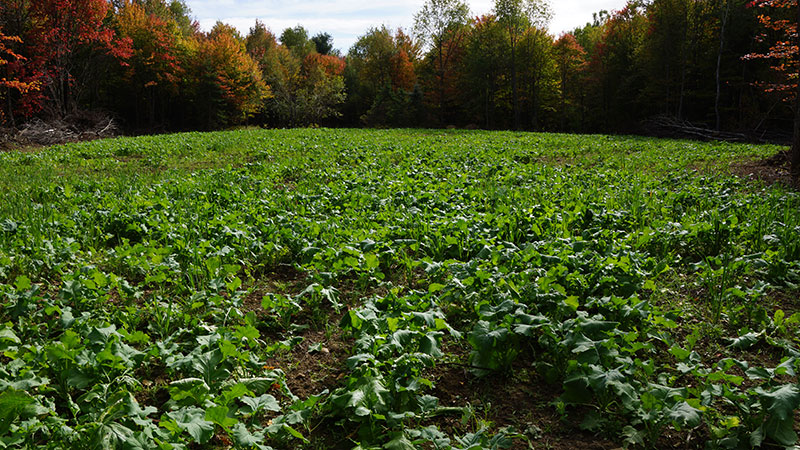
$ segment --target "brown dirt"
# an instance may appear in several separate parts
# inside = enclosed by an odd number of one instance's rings
[[[512,448],[552,449],[556,450],[579,449],[605,450],[616,449],[620,446],[591,433],[580,430],[576,425],[562,419],[551,404],[561,393],[560,386],[547,384],[538,374],[521,364],[508,374],[493,374],[478,379],[468,371],[468,350],[449,346],[446,352],[456,354],[460,361],[440,364],[430,370],[426,376],[436,384],[431,394],[438,397],[440,406],[459,406],[472,405],[476,416],[464,424],[461,417],[450,415],[433,418],[427,424],[434,424],[450,435],[460,435],[476,431],[475,420],[491,421],[493,431],[505,427],[511,427],[527,437],[515,437]],[[517,358],[522,361],[528,358]]]
[[[780,309],[784,311],[786,318],[790,317],[792,314],[800,312],[800,289],[796,289],[791,291],[783,290],[773,290],[767,295],[768,299],[776,310]]]
[[[353,342],[351,338],[347,337],[338,325],[344,313],[334,311],[330,305],[322,305],[316,312],[305,308],[293,318],[292,323],[303,327],[292,331],[281,331],[272,327],[267,332],[267,339],[280,340],[299,337],[303,339],[288,352],[280,353],[265,361],[265,365],[282,369],[286,375],[287,384],[293,394],[303,399],[318,394],[326,389],[332,390],[344,375],[345,367],[345,360],[349,357]],[[251,295],[245,301],[245,309],[254,311],[258,314],[266,314],[261,305],[261,295]],[[303,275],[298,271],[290,270],[281,274],[283,281],[292,283],[293,289],[299,289]],[[321,344],[318,351],[308,352],[314,344]]]
[[[294,266],[286,264],[281,264],[272,268],[269,272],[262,275],[260,280],[252,288],[250,292],[243,300],[243,310],[247,312],[251,311],[255,312],[257,316],[262,316],[267,313],[261,306],[264,295],[270,292],[283,291],[285,292],[278,292],[286,295],[295,295],[301,292],[301,285],[306,276],[304,272],[297,270]]]
[[[135,378],[141,382],[143,389],[137,392],[135,395],[136,400],[142,405],[152,406],[157,408],[159,411],[163,411],[163,406],[170,398],[168,388],[169,382],[165,367],[160,363],[161,362],[136,369]]]
[[[319,393],[326,389],[333,390],[344,376],[345,372],[345,360],[350,356],[351,342],[343,336],[337,327],[333,333],[328,337],[324,331],[305,330],[301,335],[304,339],[302,343],[298,344],[290,353],[266,362],[269,365],[274,365],[284,370],[286,374],[287,384],[292,393],[303,399]],[[321,343],[321,350],[309,354],[310,346]]]
[[[321,392],[326,389],[332,390],[343,376],[346,358],[350,356],[351,340],[345,337],[338,325],[342,315],[333,310],[330,305],[321,305],[320,310],[313,312],[304,307],[292,320],[293,325],[306,325],[300,332],[288,333],[275,327],[262,330],[262,335],[272,340],[282,340],[291,337],[302,337],[302,342],[294,347],[290,352],[277,355],[265,361],[265,365],[282,369],[286,375],[287,384],[293,394],[303,399]],[[277,266],[260,281],[243,300],[243,311],[252,311],[262,317],[268,314],[262,307],[262,297],[269,292],[279,292],[293,297],[302,291],[306,274],[298,270],[294,266],[282,264]],[[309,353],[310,346],[321,343],[321,350]]]
[[[730,169],[731,173],[739,177],[754,181],[760,181],[768,185],[779,184],[800,188],[797,181],[792,179],[790,172],[789,154],[788,151],[781,151],[770,157],[759,160],[747,160],[732,164]]]
[[[47,147],[40,145],[23,143],[12,141],[2,141],[0,137],[0,152],[6,152],[29,153],[36,153],[41,151]]]
[[[347,371],[345,362],[353,345],[352,339],[346,337],[337,325],[342,316],[331,312],[328,317],[332,332],[327,333],[322,330],[315,330],[308,328],[296,335],[304,339],[289,352],[264,361],[266,365],[282,369],[286,376],[287,385],[292,393],[302,399],[306,399],[313,395],[317,395],[326,390],[333,391],[345,377]],[[343,433],[343,429],[328,419],[324,419],[314,426],[310,434],[306,436],[311,442],[319,446],[314,448],[338,449],[345,450],[353,447],[353,442]],[[272,442],[274,448],[285,449],[294,448],[295,442],[284,443]],[[321,350],[309,353],[310,346],[321,343]]]

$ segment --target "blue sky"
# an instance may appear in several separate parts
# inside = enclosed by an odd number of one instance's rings
[[[297,1],[275,0],[185,0],[192,11],[192,16],[198,20],[202,29],[209,30],[217,19],[230,24],[245,34],[258,18],[278,36],[284,28],[302,25],[313,35],[319,32],[328,32],[333,36],[335,47],[346,53],[355,40],[370,28],[384,24],[392,28],[399,27],[409,30],[413,27],[413,15],[423,6],[424,0],[401,1],[397,0],[340,0],[333,2],[315,0]],[[550,28],[551,33],[556,35],[582,25],[591,20],[593,13],[602,9],[611,10],[619,9],[625,4],[625,0],[551,0],[554,15]],[[493,0],[474,0],[468,2],[473,16],[490,13]]]

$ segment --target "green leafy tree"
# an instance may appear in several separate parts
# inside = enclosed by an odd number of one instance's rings
[[[584,49],[577,41],[574,35],[570,33],[565,33],[560,36],[553,45],[554,55],[558,69],[560,102],[559,112],[560,120],[560,126],[561,130],[574,129],[577,115],[574,110],[579,102],[579,86],[581,74],[585,67],[585,59],[586,53]]]
[[[636,126],[641,116],[637,113],[640,111],[639,94],[645,81],[640,75],[637,56],[647,32],[647,21],[638,2],[630,1],[624,8],[616,12],[604,23],[602,37],[596,48],[596,62],[595,67],[600,84],[595,86],[601,99],[601,121],[605,129],[629,129]]]
[[[302,58],[285,45],[278,44],[274,37],[263,24],[257,21],[245,40],[248,53],[257,61],[265,80],[270,85],[273,96],[265,102],[265,121],[282,126],[302,126],[320,124],[326,120],[340,115],[339,107],[345,99],[343,72],[345,67],[345,61],[338,56],[321,54],[312,50]],[[287,39],[291,42],[292,38],[287,35]]]
[[[506,30],[506,37],[510,51],[510,62],[514,125],[515,130],[520,127],[520,114],[521,114],[518,90],[518,69],[517,52],[519,43],[528,29],[533,26],[542,29],[546,28],[552,15],[549,5],[545,0],[495,0],[494,7],[494,12],[499,23]]]
[[[433,57],[429,59],[433,63],[438,94],[438,112],[440,124],[445,122],[445,111],[447,78],[451,78],[455,68],[454,59],[461,47],[465,29],[469,19],[469,9],[467,5],[459,0],[427,0],[420,11],[415,16],[415,33],[424,45],[430,46],[429,52]]]
[[[304,124],[318,124],[331,117],[336,117],[341,114],[338,109],[346,97],[343,76],[345,65],[344,59],[336,56],[311,53],[303,60],[300,86],[297,90],[298,114],[298,122]]]
[[[518,76],[520,86],[518,92],[521,98],[523,117],[528,128],[535,129],[541,129],[545,126],[549,128],[556,124],[549,119],[554,118],[557,109],[558,91],[558,72],[553,47],[553,38],[543,28],[530,27],[519,42],[519,60],[526,62],[520,69]]]
[[[414,64],[417,60],[419,49],[418,44],[400,29],[393,34],[386,26],[379,28],[373,28],[357,40],[348,53],[345,78],[349,95],[347,109],[348,116],[352,119],[364,120],[372,125],[392,123],[376,111],[400,109],[394,106],[388,107],[381,103],[386,101],[393,102],[397,99],[411,96],[417,80]],[[373,113],[368,114],[370,109],[374,109]]]
[[[330,55],[310,54],[302,61],[295,60],[290,53],[283,55],[284,64],[275,80],[274,89],[274,98],[269,100],[268,107],[273,115],[273,119],[279,124],[289,126],[317,125],[329,118],[340,115],[338,108],[345,99],[344,81],[342,75],[344,68],[344,61],[340,58]]]
[[[643,68],[650,80],[645,89],[650,104],[657,105],[658,113],[673,115],[680,119],[684,117],[684,105],[689,58],[691,50],[692,13],[698,2],[686,0],[656,0],[648,7],[647,14],[650,30],[642,50]]]
[[[333,40],[332,36],[328,33],[323,33],[321,32],[311,38],[311,40],[315,46],[316,52],[322,55],[328,55],[334,53]]]
[[[299,25],[293,28],[286,28],[282,33],[280,37],[280,42],[296,55],[297,57],[302,58],[315,50],[315,43],[309,39],[308,32],[304,27]]]
[[[460,84],[467,100],[464,108],[470,112],[470,120],[486,128],[496,128],[510,125],[502,121],[508,116],[508,103],[502,89],[506,75],[505,41],[504,30],[493,16],[481,16],[473,21],[470,31],[466,39],[465,52],[461,65],[461,75]]]

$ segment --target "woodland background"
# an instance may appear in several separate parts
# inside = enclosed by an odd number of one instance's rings
[[[453,127],[608,133],[677,132],[708,137],[709,133],[733,139],[789,141],[792,135],[798,68],[796,0],[635,0],[619,11],[595,13],[593,22],[557,37],[546,32],[550,8],[540,0],[496,0],[493,10],[474,18],[466,4],[456,0],[428,0],[411,30],[371,27],[344,55],[335,50],[329,33],[312,36],[301,26],[276,32],[257,20],[246,35],[219,21],[208,33],[201,30],[182,0],[1,0],[0,7],[0,119],[7,135],[63,122],[73,129],[94,129],[97,135],[113,127],[132,134],[194,129],[209,130],[241,125],[276,127],[310,126]]]

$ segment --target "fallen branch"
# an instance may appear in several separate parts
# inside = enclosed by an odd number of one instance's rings
[[[73,142],[110,137],[114,136],[118,130],[115,121],[106,114],[95,112],[84,112],[74,115],[68,116],[63,119],[55,119],[47,121],[36,118],[23,125],[15,137],[17,141],[47,146],[69,142]]]
[[[683,137],[698,138],[704,140],[712,140],[732,142],[751,142],[758,139],[743,133],[727,132],[710,129],[697,126],[687,121],[681,120],[672,116],[661,115],[653,117],[644,121],[643,126],[645,130],[657,135],[664,135],[678,138]]]

